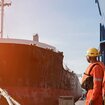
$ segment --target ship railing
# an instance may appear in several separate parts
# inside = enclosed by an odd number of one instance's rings
[[[7,101],[9,105],[22,105],[16,101],[16,100],[11,97],[5,89],[0,88],[0,95],[4,97]]]

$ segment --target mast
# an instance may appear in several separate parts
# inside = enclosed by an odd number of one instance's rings
[[[1,28],[0,35],[1,33],[1,38],[3,38],[3,32],[4,20],[4,6],[10,6],[11,5],[11,1],[10,3],[5,3],[4,0],[1,0],[0,4],[1,8]]]
[[[1,38],[3,38],[3,24],[4,12],[4,0],[2,0],[1,3]]]

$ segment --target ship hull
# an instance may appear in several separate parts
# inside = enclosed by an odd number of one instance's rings
[[[62,96],[74,96],[74,94],[76,95],[77,93],[76,92],[74,93],[73,91],[61,89],[54,89],[48,88],[50,89],[40,88],[34,88],[18,87],[13,87],[9,88],[11,87],[7,88],[6,86],[6,90],[8,90],[9,95],[10,95],[17,101],[22,105],[50,105],[48,104],[53,105],[59,105],[59,97]],[[79,96],[75,96],[75,98],[77,97],[78,100],[78,97]],[[4,104],[2,105],[6,105],[8,104]]]
[[[75,73],[64,70],[63,65],[62,67],[63,61],[63,53],[61,52],[55,52],[51,50],[47,49],[40,48],[34,45],[17,44],[11,43],[0,43],[0,84],[1,88],[6,89],[10,95],[20,103],[20,104],[25,105],[58,105],[59,97],[62,96],[73,96],[75,101],[77,101],[81,95],[81,89],[79,81]]]

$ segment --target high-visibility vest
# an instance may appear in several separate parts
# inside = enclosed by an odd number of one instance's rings
[[[92,70],[92,69],[95,65],[100,65],[102,68],[103,71],[105,71],[105,67],[103,63],[100,62],[93,63],[89,65],[89,67],[87,69],[84,74],[82,78],[82,84],[81,84],[82,88],[86,89],[88,91],[88,90],[93,88],[93,80],[92,79],[94,78],[90,74]],[[105,84],[105,78],[104,78],[104,84]],[[103,87],[103,84],[102,87]],[[105,86],[104,87],[105,88]],[[105,76],[105,75],[104,75]],[[102,79],[103,79],[103,78]],[[98,80],[99,80],[99,79]],[[101,80],[102,81],[102,80]],[[105,90],[105,89],[104,90]],[[104,92],[105,92],[105,91]]]

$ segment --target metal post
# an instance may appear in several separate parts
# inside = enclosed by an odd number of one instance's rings
[[[4,18],[3,20],[4,16],[4,0],[1,0],[1,38],[3,38],[3,24]]]
[[[1,35],[1,38],[3,38],[3,30],[4,26],[3,28],[4,24],[4,6],[10,6],[11,5],[11,1],[10,3],[4,3],[4,0],[1,0],[1,5],[0,3],[1,9],[1,31],[0,29],[1,33],[0,31]]]

